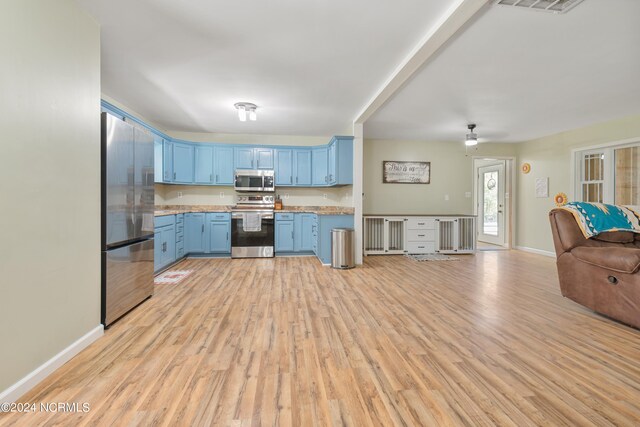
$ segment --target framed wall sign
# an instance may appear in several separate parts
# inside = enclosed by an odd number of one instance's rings
[[[430,162],[398,161],[383,161],[383,183],[396,183],[419,184],[430,184]]]

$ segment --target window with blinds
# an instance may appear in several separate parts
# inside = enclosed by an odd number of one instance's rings
[[[603,203],[604,199],[604,163],[605,155],[603,152],[591,153],[583,154],[581,179],[582,201],[588,202]]]
[[[626,205],[640,205],[640,147],[636,146],[630,147],[615,149],[615,169],[614,173],[615,185],[615,204]]]
[[[625,205],[640,205],[640,140],[635,142],[616,145],[612,144],[602,148],[580,151],[576,152],[575,184],[575,199],[579,201]]]

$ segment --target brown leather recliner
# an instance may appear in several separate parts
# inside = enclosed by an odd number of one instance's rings
[[[629,232],[608,232],[586,239],[572,214],[564,209],[554,209],[549,213],[557,260],[557,266],[561,291],[562,295],[597,312],[640,329],[640,235]]]

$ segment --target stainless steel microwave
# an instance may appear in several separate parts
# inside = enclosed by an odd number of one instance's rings
[[[274,170],[239,170],[241,169],[235,171],[235,180],[234,187],[236,191],[249,192],[275,192],[274,177]]]

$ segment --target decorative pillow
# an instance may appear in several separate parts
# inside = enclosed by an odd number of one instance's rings
[[[635,233],[640,233],[640,223],[634,211],[626,207],[607,204],[580,202],[570,202],[560,208],[572,213],[582,232],[586,238],[591,238],[604,232],[625,231]]]

